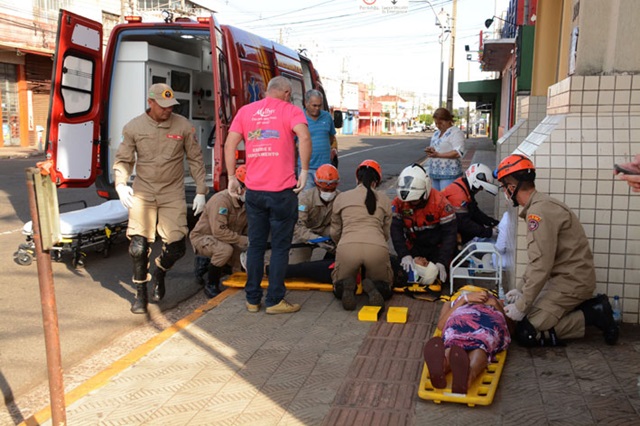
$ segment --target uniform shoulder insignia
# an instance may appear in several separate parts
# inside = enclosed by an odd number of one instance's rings
[[[228,209],[225,207],[220,207],[218,211],[218,214],[223,215],[227,215],[228,213]]]
[[[540,216],[533,214],[529,214],[527,217],[527,222],[528,230],[531,231],[535,231],[539,227],[541,220],[542,220]]]
[[[298,210],[303,212],[307,210],[307,209],[306,205],[301,204],[298,206]]]
[[[453,213],[454,211],[453,206],[451,204],[447,203],[444,208],[445,212],[448,213]]]

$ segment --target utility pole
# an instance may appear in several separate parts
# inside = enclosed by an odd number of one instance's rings
[[[451,112],[453,112],[453,98],[454,76],[454,67],[455,45],[456,32],[457,18],[457,0],[453,0],[451,35],[450,53],[449,68],[448,80],[447,101],[446,108]]]
[[[370,128],[369,135],[372,136],[373,134],[373,78],[372,76],[369,93],[369,97],[370,119],[369,117],[370,124]]]

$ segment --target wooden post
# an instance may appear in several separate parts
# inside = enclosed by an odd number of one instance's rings
[[[26,171],[29,203],[32,221],[32,229],[36,255],[41,300],[47,364],[52,418],[52,424],[56,426],[66,425],[66,414],[61,355],[58,320],[50,252],[43,250],[39,216],[36,198],[35,179],[48,179],[48,177],[41,177],[39,168],[28,168]],[[58,209],[57,205],[52,208]]]

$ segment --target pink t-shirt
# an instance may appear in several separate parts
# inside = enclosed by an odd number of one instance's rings
[[[296,186],[295,168],[296,150],[293,128],[300,123],[308,124],[303,111],[299,107],[276,98],[268,97],[244,106],[239,110],[230,127],[230,131],[242,134],[245,143],[247,172],[245,179],[245,184],[248,189],[259,191],[278,192]]]

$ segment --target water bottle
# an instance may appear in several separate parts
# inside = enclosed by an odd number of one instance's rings
[[[418,280],[416,280],[416,275],[412,267],[407,274],[408,275],[407,282],[410,283],[414,283]]]
[[[613,313],[613,318],[616,323],[619,324],[622,322],[622,312],[619,297],[618,295],[615,295],[613,299],[612,309]]]
[[[469,276],[475,276],[475,263],[473,258],[469,258],[469,265],[468,272]]]
[[[506,298],[503,286],[501,285],[499,285],[498,294],[498,299],[502,302],[503,306],[506,305]]]

